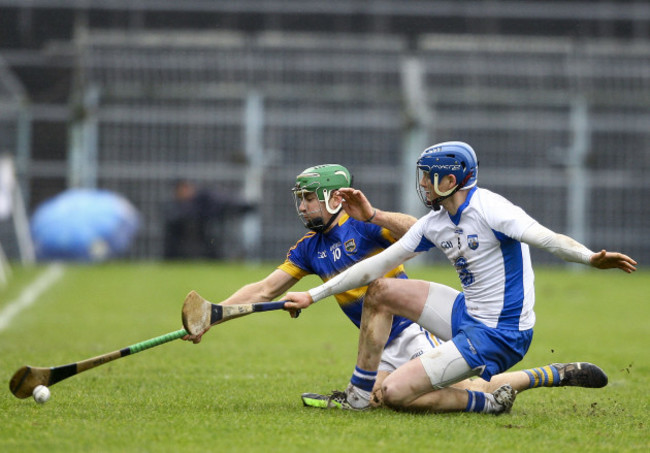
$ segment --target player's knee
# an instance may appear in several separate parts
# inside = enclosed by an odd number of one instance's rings
[[[393,409],[400,409],[406,407],[407,403],[404,392],[400,390],[399,385],[391,383],[390,381],[382,383],[381,392],[383,400],[384,405]]]
[[[385,278],[381,278],[374,281],[369,284],[366,294],[364,298],[364,306],[373,309],[377,310],[381,309],[385,307],[385,303],[386,297],[388,290],[388,283]]]

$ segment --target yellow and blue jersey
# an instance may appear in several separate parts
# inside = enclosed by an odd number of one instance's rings
[[[328,233],[309,232],[304,236],[288,251],[286,260],[278,268],[298,279],[310,274],[318,275],[324,282],[332,278],[358,262],[377,254],[395,242],[389,231],[376,225],[358,221],[343,213],[338,221]],[[367,286],[359,288],[335,295],[336,300],[343,311],[356,326],[360,327],[363,299],[367,290]],[[403,317],[394,316],[392,328],[388,343],[413,322]],[[404,267],[401,265],[385,275],[384,277],[407,278]]]

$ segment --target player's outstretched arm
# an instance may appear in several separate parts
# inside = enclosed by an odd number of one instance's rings
[[[622,270],[627,273],[631,273],[636,271],[637,262],[628,256],[624,254],[616,252],[608,252],[604,249],[599,252],[593,254],[590,258],[590,264],[594,267],[601,269],[608,269],[617,268]]]
[[[605,250],[595,253],[580,243],[568,236],[556,233],[536,222],[522,234],[522,241],[526,243],[546,250],[567,261],[585,264],[601,269],[606,269],[617,268],[629,273],[636,271],[637,262],[628,256],[617,252],[608,252]]]
[[[383,211],[373,207],[362,191],[352,188],[341,188],[336,192],[342,197],[343,203],[343,208],[348,215],[357,220],[367,222],[371,222],[390,231],[392,235],[395,239],[400,239],[417,220],[415,217],[403,213]]]
[[[266,277],[258,282],[250,283],[242,287],[226,299],[220,303],[226,305],[233,304],[241,304],[270,301],[275,299],[287,291],[296,284],[298,280],[286,272],[280,269],[275,269]]]
[[[242,304],[271,301],[276,298],[295,285],[298,280],[282,270],[277,269],[262,280],[243,286],[229,297],[220,303],[221,305]],[[197,344],[201,342],[202,336],[211,328],[209,327],[198,335],[185,335],[182,339]],[[292,317],[296,317],[295,313],[292,313]]]

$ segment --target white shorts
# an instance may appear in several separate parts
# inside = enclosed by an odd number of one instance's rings
[[[392,372],[405,363],[430,351],[442,344],[442,340],[432,335],[419,325],[414,323],[403,331],[384,349],[379,366],[378,371],[383,371]]]

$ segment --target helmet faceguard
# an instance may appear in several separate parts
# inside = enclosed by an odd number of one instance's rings
[[[478,162],[474,151],[471,146],[463,142],[451,141],[437,144],[424,150],[417,162],[416,173],[416,186],[421,200],[426,206],[435,210],[440,210],[440,203],[460,190],[468,190],[476,185],[478,173]],[[421,172],[427,173],[435,194],[437,198],[429,200],[424,189],[419,183],[422,178]],[[439,183],[446,175],[454,175],[457,184],[447,191],[439,191]]]
[[[322,232],[328,229],[336,216],[342,208],[341,204],[336,208],[331,208],[329,204],[330,199],[333,192],[341,188],[351,186],[351,176],[348,170],[343,166],[336,164],[326,164],[307,168],[297,176],[295,185],[292,190],[294,197],[295,205],[299,216],[306,227],[317,232]],[[303,213],[300,210],[300,205],[303,199],[308,193],[314,193],[320,202],[318,211]],[[322,210],[323,203],[328,213],[332,216],[326,223],[324,220],[325,216]]]

